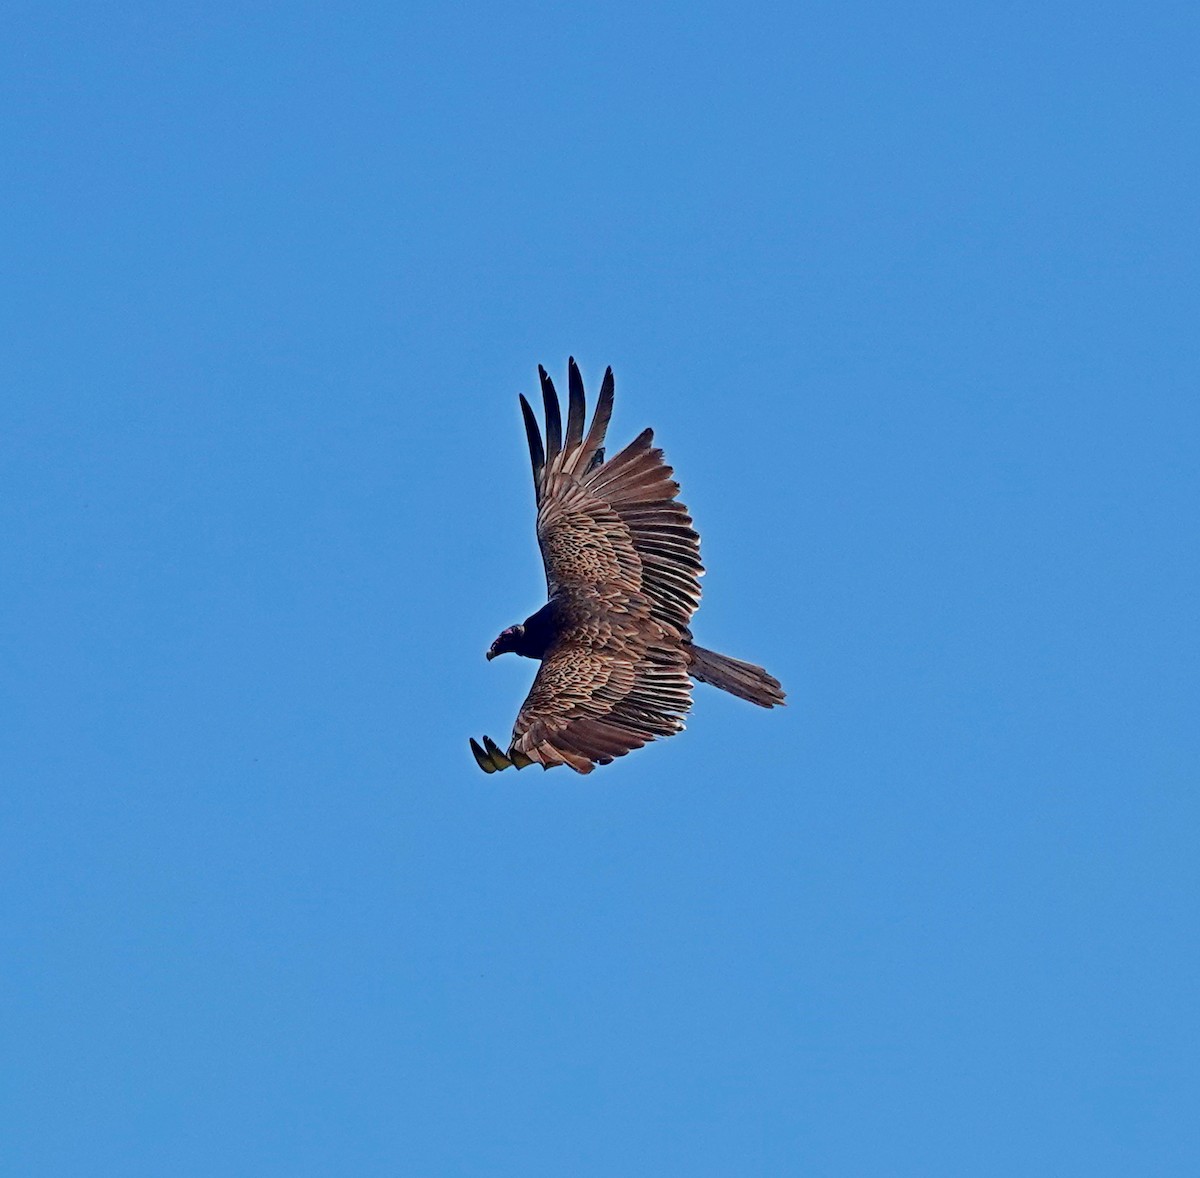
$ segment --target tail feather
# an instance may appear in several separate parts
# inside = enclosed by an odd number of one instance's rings
[[[762,707],[769,708],[785,704],[785,694],[779,682],[761,667],[692,644],[688,649],[691,656],[689,672],[694,679],[709,684]]]

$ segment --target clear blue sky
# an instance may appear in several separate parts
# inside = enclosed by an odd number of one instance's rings
[[[1194,4],[407,5],[13,4],[0,17],[2,284],[0,671],[0,1171],[30,1176],[388,1175],[1192,1175],[1200,1172],[1198,965],[1197,439],[1200,434],[1200,157],[1196,86],[1200,22]],[[614,441],[654,425],[701,530],[709,573],[695,632],[706,645],[766,663],[790,689],[790,708],[769,714],[702,687],[688,732],[593,774],[479,774],[466,738],[507,734],[534,667],[482,656],[495,634],[543,601],[517,392],[534,392],[539,360],[561,379],[572,353],[593,390],[608,363],[618,374]]]

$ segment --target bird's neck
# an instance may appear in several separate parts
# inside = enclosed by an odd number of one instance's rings
[[[558,632],[557,613],[555,602],[550,601],[523,622],[524,633],[516,652],[522,656],[537,659],[543,658]]]

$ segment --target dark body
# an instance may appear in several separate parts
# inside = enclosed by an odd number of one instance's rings
[[[785,702],[780,683],[761,668],[696,646],[688,623],[700,600],[699,539],[652,434],[647,429],[615,457],[605,462],[603,443],[613,403],[613,372],[607,370],[590,429],[584,438],[585,407],[582,381],[573,360],[569,361],[569,404],[565,438],[556,390],[540,368],[546,423],[545,444],[528,401],[521,397],[538,505],[537,532],[546,571],[549,602],[521,624],[504,630],[488,652],[488,659],[510,651],[542,662],[519,716],[507,754],[486,736],[483,746],[470,742],[479,765],[488,772],[513,766],[567,764],[582,774],[655,738],[680,732],[691,703],[691,678],[710,683],[766,708]]]

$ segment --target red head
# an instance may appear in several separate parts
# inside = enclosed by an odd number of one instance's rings
[[[519,624],[505,629],[492,644],[486,656],[489,661],[498,655],[508,652],[519,652],[525,636],[525,627]]]

